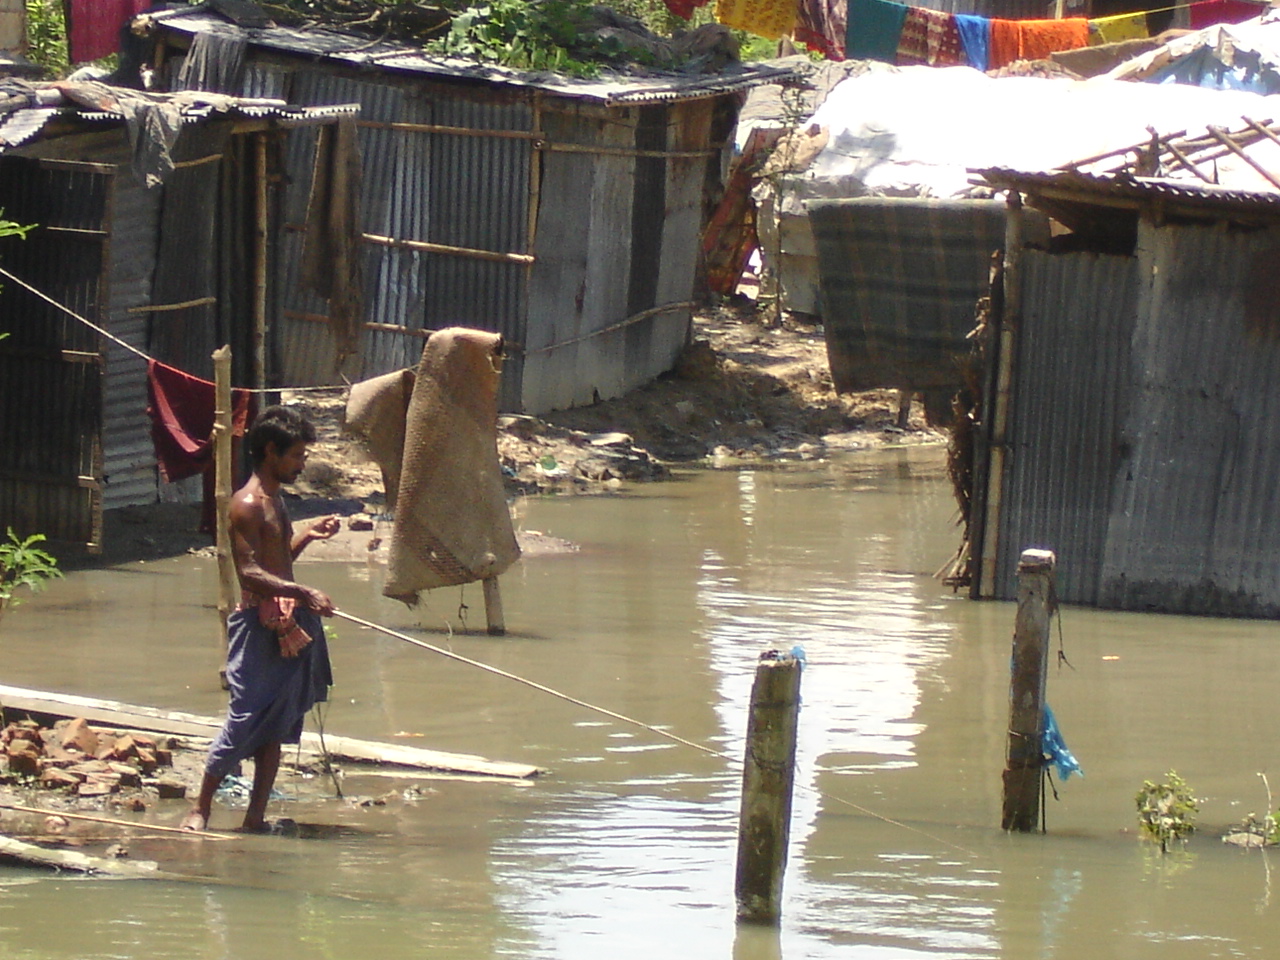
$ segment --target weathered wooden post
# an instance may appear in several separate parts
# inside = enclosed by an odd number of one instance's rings
[[[1022,553],[1018,569],[1018,602],[1011,662],[1010,705],[1006,768],[1003,774],[1003,829],[1024,832],[1036,831],[1042,791],[1043,757],[1042,744],[1043,710],[1050,638],[1050,623],[1056,602],[1054,585],[1056,558],[1053,551],[1030,549]]]
[[[488,634],[498,636],[505,635],[505,623],[498,581],[498,577],[485,577],[482,582]]]
[[[223,346],[212,353],[215,373],[215,414],[214,437],[215,465],[216,545],[219,576],[219,597],[218,608],[221,624],[221,649],[224,663],[229,641],[227,620],[236,603],[236,579],[231,549],[229,522],[229,505],[232,494],[232,455],[233,433],[232,419],[231,352],[229,346]],[[223,689],[227,689],[225,667],[220,669],[220,679]]]
[[[776,925],[780,922],[781,895],[787,855],[794,775],[802,660],[769,650],[760,656],[752,691],[747,731],[737,857],[736,888],[737,916],[740,921]]]

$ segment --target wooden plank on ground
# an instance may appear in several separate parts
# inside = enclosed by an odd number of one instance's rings
[[[0,685],[0,704],[6,711],[21,711],[63,717],[82,717],[90,722],[165,734],[213,738],[222,726],[222,719],[108,700]],[[422,769],[516,779],[534,778],[541,772],[539,768],[526,764],[490,760],[480,757],[325,734],[324,745],[331,757],[350,761],[387,764]],[[315,733],[303,733],[302,744],[305,749],[320,751],[320,739]]]

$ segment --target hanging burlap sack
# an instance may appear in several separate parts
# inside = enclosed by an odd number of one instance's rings
[[[415,382],[415,371],[410,368],[352,384],[346,405],[344,424],[345,431],[359,440],[367,453],[382,470],[388,512],[395,509],[402,470],[406,417]]]
[[[450,328],[432,333],[424,348],[408,411],[400,490],[392,536],[384,595],[413,604],[421,590],[473,581],[501,574],[520,556],[506,502],[496,441],[497,400],[502,356],[502,338],[497,334],[461,328]]]

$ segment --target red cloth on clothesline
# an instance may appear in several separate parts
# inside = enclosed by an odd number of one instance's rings
[[[71,63],[80,63],[99,59],[118,52],[121,28],[134,17],[151,7],[154,0],[69,0],[68,50]]]
[[[216,505],[213,472],[214,450],[212,435],[215,419],[216,385],[154,360],[148,360],[148,414],[152,422],[152,437],[161,477],[170,483],[204,473],[204,485],[201,530],[213,531]],[[256,414],[256,396],[249,390],[232,390],[232,437],[243,437]],[[232,467],[234,477],[239,457],[237,444],[233,444]]]
[[[671,13],[684,19],[688,20],[692,18],[694,10],[707,4],[710,0],[664,0],[665,5]]]
[[[1204,0],[1204,2],[1191,3],[1189,14],[1190,25],[1193,30],[1221,23],[1235,24],[1260,16],[1268,7],[1262,4],[1246,2],[1242,0]]]

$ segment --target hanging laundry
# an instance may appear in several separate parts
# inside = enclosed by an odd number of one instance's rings
[[[998,69],[1019,59],[1020,43],[1020,29],[1017,21],[998,19],[992,19],[990,23],[989,69]]]
[[[927,64],[929,19],[936,11],[913,6],[908,8],[903,24],[896,56],[896,63],[902,65]]]
[[[148,363],[148,415],[152,422],[152,437],[161,477],[167,482],[173,482],[205,473],[202,530],[213,530],[214,507],[212,466],[214,455],[212,436],[215,417],[215,384],[151,359]],[[242,437],[256,413],[256,399],[253,393],[243,390],[232,390],[232,436]],[[233,443],[233,465],[236,451]]]
[[[1243,0],[1204,0],[1204,2],[1191,3],[1189,13],[1190,25],[1193,30],[1221,23],[1236,24],[1259,16],[1270,7],[1262,4],[1247,2]]]
[[[81,63],[103,58],[119,51],[121,29],[135,16],[152,6],[152,0],[69,0],[67,11],[68,48],[69,58],[72,63]]]
[[[798,0],[717,0],[715,15],[717,22],[730,27],[744,30],[768,39],[777,39],[791,32],[796,22]]]
[[[1146,13],[1135,13],[1118,16],[1101,18],[1089,22],[1092,29],[1090,37],[1091,44],[1096,45],[1121,42],[1136,39],[1145,39],[1149,37]]]
[[[962,50],[956,19],[953,14],[930,11],[931,15],[928,19],[927,48],[927,63],[932,66],[951,66],[963,64],[967,62]]]
[[[1020,29],[1019,60],[1038,60],[1047,59],[1050,53],[1084,47],[1088,45],[1089,36],[1088,21],[1082,18],[1068,18],[1056,20],[1027,20],[1017,21]]]
[[[900,38],[902,34],[904,21],[909,9],[906,5],[885,0],[849,0],[846,40],[846,56],[850,59],[872,59],[892,63],[896,61]]]
[[[683,19],[688,20],[692,18],[694,10],[705,5],[710,0],[664,0],[665,5],[671,13]]]
[[[972,15],[956,15],[955,20],[962,50],[968,63],[977,69],[985,72],[988,68],[991,33],[991,22],[989,18]]]
[[[821,54],[826,60],[841,61],[846,59],[847,7],[845,0],[800,0],[793,35],[796,41],[803,44],[811,51]]]
[[[1050,53],[1086,47],[1089,41],[1089,22],[1081,17],[1057,20],[1023,20],[1015,21],[996,19],[991,21],[991,39],[989,51],[989,69],[997,69],[1018,60],[1046,60]]]

